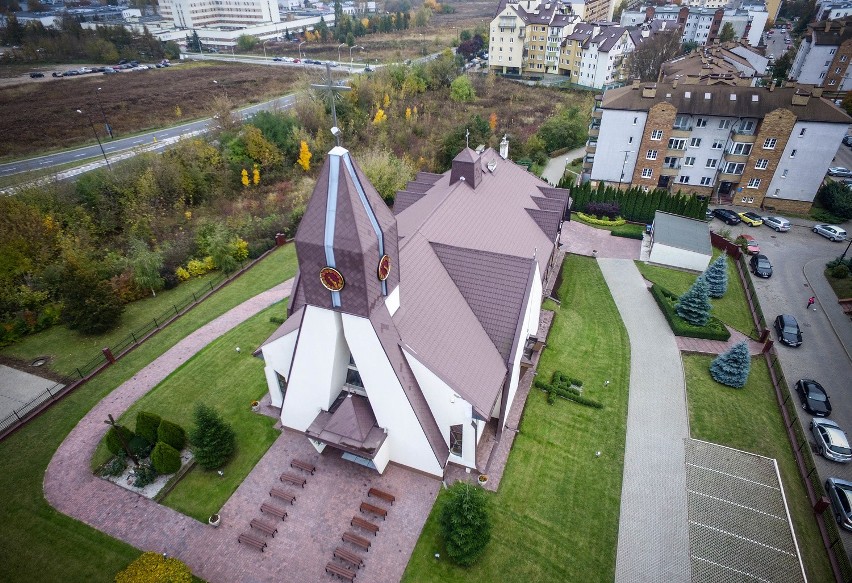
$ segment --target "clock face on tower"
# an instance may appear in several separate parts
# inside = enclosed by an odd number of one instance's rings
[[[385,281],[390,274],[391,266],[391,261],[389,255],[385,254],[380,260],[378,265],[377,272],[378,279],[381,281]]]
[[[345,284],[343,275],[335,269],[331,267],[323,267],[320,272],[320,279],[323,286],[330,291],[334,292],[342,290]]]

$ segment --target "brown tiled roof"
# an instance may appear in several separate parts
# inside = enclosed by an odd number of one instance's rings
[[[417,193],[405,190],[396,192],[393,207],[393,213],[396,215],[421,199],[424,193]]]
[[[554,211],[535,209],[526,209],[539,227],[551,240],[555,240],[559,230],[563,213]]]
[[[799,120],[849,124],[852,120],[847,114],[823,98],[810,97],[806,105],[793,105],[792,100],[798,89],[791,87],[770,89],[766,88],[740,87],[724,85],[706,85],[696,86],[679,84],[675,88],[670,83],[644,84],[638,88],[630,86],[609,90],[604,95],[602,108],[635,111],[647,111],[654,105],[661,102],[668,102],[675,106],[678,113],[701,115],[762,118],[770,112],[780,108],[790,109]],[[647,98],[643,97],[642,87],[656,87],[656,96]],[[737,95],[737,100],[731,100],[730,95]],[[684,95],[688,92],[692,95],[688,98]],[[752,101],[754,95],[758,97],[757,101]],[[705,99],[705,93],[709,95],[709,99]]]
[[[852,38],[852,19],[848,19],[848,27],[846,18],[837,20],[816,22],[807,25],[812,34],[814,45],[840,46],[843,42]],[[828,24],[829,30],[825,30]]]
[[[336,407],[333,411],[321,411],[305,432],[308,436],[323,442],[367,458],[372,459],[380,448],[387,436],[383,429],[379,427],[371,406],[367,398],[361,395],[348,394],[340,401],[335,403]]]
[[[523,304],[531,267],[534,263],[533,257],[523,258],[432,243],[432,247],[442,264],[505,362],[509,363],[518,320],[522,317]]]
[[[543,197],[533,197],[532,199],[538,207],[540,209],[548,211],[553,211],[561,213],[565,211],[565,201],[560,199]]]

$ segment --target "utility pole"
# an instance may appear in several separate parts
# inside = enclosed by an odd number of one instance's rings
[[[88,113],[84,114],[87,116],[94,135],[96,139],[101,151],[108,168],[111,172],[111,167],[102,144],[97,133],[95,126],[91,117]],[[83,111],[77,108],[76,112],[82,115]]]
[[[96,100],[104,122],[106,130],[111,139],[114,139],[113,131],[105,115],[99,96],[102,88],[98,86],[96,94]]]

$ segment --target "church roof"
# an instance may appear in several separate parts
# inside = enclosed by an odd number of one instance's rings
[[[321,411],[305,432],[308,436],[358,455],[372,459],[383,443],[387,435],[378,425],[376,418],[368,399],[363,396],[350,393],[334,405],[330,411]]]

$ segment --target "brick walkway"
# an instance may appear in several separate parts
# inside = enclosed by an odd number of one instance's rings
[[[340,459],[330,449],[326,455],[319,455],[302,436],[285,430],[221,510],[222,525],[216,529],[95,476],[89,470],[89,461],[107,426],[102,422],[108,413],[119,417],[128,407],[211,341],[258,312],[289,295],[292,281],[288,281],[241,304],[187,337],[100,401],[74,428],[56,452],[47,469],[44,482],[45,497],[57,510],[138,548],[168,553],[186,562],[194,573],[210,583],[330,581],[323,568],[336,546],[348,546],[339,539],[373,484],[398,496],[381,527],[357,580],[379,582],[399,580],[440,487],[439,481],[391,465],[383,476]],[[305,488],[296,490],[297,504],[287,508],[289,515],[264,553],[236,542],[238,533],[249,530],[250,519],[260,517],[259,505],[269,500],[269,488],[282,485],[276,476],[289,469],[289,460],[296,457],[314,462],[318,469]]]
[[[562,238],[563,244],[559,247],[563,251],[580,255],[604,258],[615,258],[636,260],[640,259],[640,252],[642,244],[640,240],[612,236],[608,230],[595,228],[575,220],[563,223]]]
[[[685,337],[676,336],[677,346],[681,352],[709,355],[715,355],[720,354],[726,351],[735,344],[743,340],[748,341],[749,349],[751,355],[756,356],[761,354],[764,348],[764,344],[755,341],[738,331],[730,327],[726,326],[731,334],[731,336],[727,342]]]

